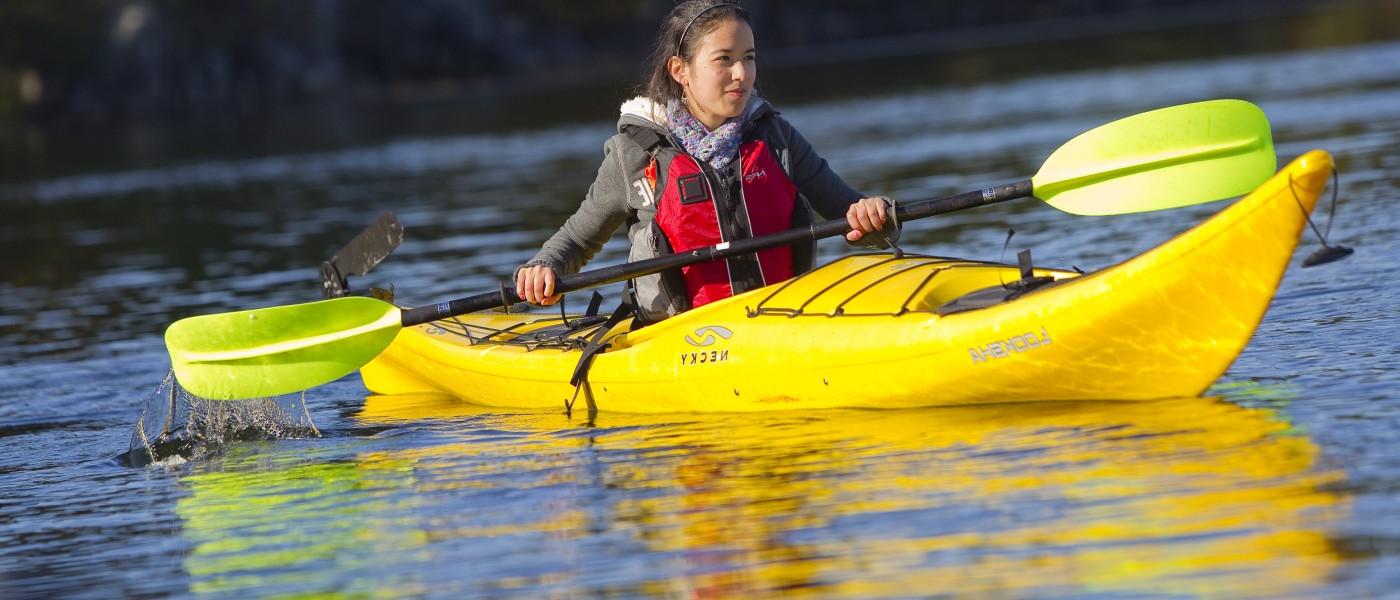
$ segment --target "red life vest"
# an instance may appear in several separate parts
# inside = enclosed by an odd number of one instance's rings
[[[725,238],[725,230],[735,231],[735,224],[723,227],[720,220],[727,220],[716,195],[725,193],[723,189],[717,189],[694,158],[681,152],[670,152],[669,166],[663,163],[665,189],[660,193],[655,220],[675,254],[734,240]],[[739,153],[741,183],[737,199],[731,189],[727,201],[739,203],[739,211],[746,214],[751,235],[756,237],[785,230],[791,226],[798,191],[763,140],[752,140],[741,145]],[[711,261],[681,268],[692,308],[734,295],[734,281],[727,261]],[[794,276],[792,247],[786,245],[757,252],[757,257],[763,285],[785,280]]]

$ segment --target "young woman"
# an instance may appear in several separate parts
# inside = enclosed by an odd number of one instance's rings
[[[516,270],[516,293],[528,302],[545,306],[559,301],[554,292],[556,277],[579,271],[623,223],[628,224],[631,262],[810,224],[812,209],[828,219],[845,217],[852,229],[846,236],[852,243],[865,237],[867,246],[884,247],[897,236],[890,199],[863,197],[833,172],[807,141],[754,91],[757,74],[755,42],[749,16],[737,3],[723,0],[688,0],[677,5],[666,18],[656,42],[644,95],[622,104],[617,133],[604,144],[604,161],[582,205],[530,261]],[[812,268],[815,243],[800,243],[636,279],[628,287],[640,320],[654,322],[697,306],[792,277]]]

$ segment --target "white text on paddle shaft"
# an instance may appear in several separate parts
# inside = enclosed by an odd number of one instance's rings
[[[1004,340],[998,340],[979,347],[972,347],[968,349],[973,364],[1004,358],[1016,353],[1022,353],[1052,344],[1052,340],[1045,327],[1041,327],[1039,333],[1029,332],[1011,337]]]
[[[728,350],[713,350],[708,352],[688,353],[680,353],[681,364],[684,366],[723,362],[727,362],[729,355]]]

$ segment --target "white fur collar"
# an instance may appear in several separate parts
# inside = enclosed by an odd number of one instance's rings
[[[623,103],[619,109],[622,116],[632,115],[648,121],[665,128],[668,122],[665,107],[648,97],[639,96]]]

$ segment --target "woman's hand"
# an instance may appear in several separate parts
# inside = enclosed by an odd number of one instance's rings
[[[882,198],[863,198],[850,205],[846,215],[849,224],[852,230],[846,234],[846,239],[851,242],[859,241],[865,234],[880,232],[884,226],[888,217],[886,203]]]
[[[563,295],[554,294],[555,286],[555,276],[552,269],[544,265],[530,265],[516,270],[516,295],[527,302],[539,306],[547,306],[557,303]]]

